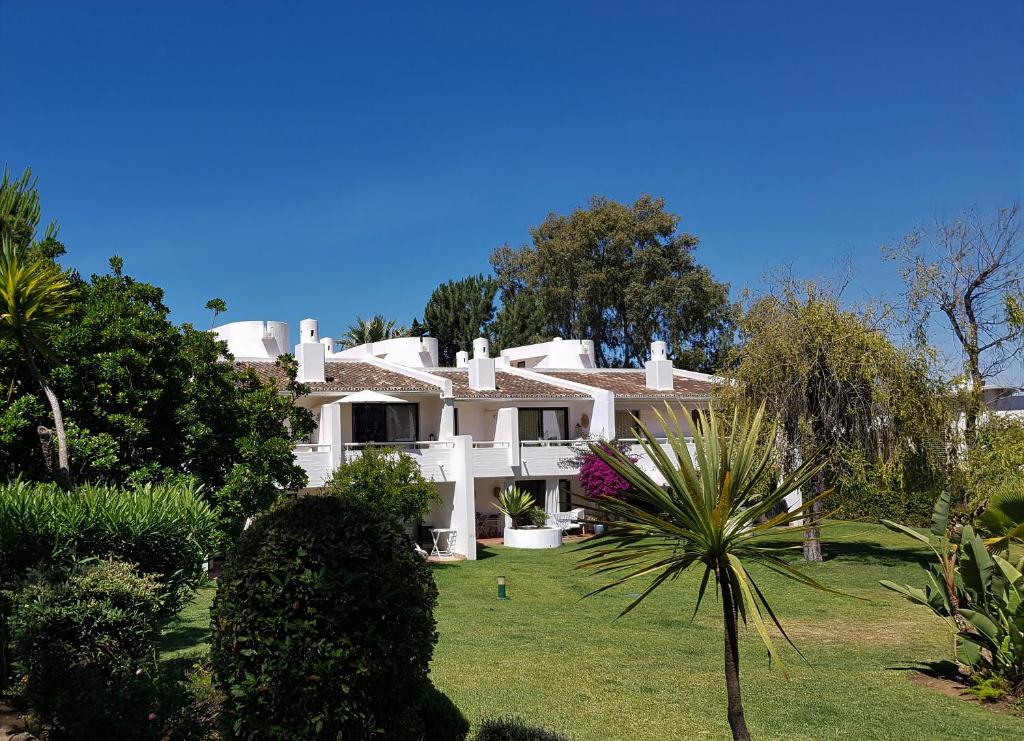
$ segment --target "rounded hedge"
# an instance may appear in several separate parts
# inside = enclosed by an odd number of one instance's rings
[[[239,538],[221,577],[212,610],[213,633],[211,655],[216,682],[226,697],[221,720],[229,738],[399,738],[421,735],[418,709],[437,637],[433,610],[438,594],[429,569],[391,517],[355,499],[309,496],[289,501],[262,516]]]

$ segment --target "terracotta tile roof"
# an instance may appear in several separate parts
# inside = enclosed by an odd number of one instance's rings
[[[646,371],[640,370],[597,369],[593,370],[550,370],[532,369],[538,372],[565,380],[584,384],[611,391],[619,398],[630,399],[709,399],[715,384],[708,381],[673,375],[674,391],[657,391],[646,388]]]
[[[525,399],[529,398],[544,399],[589,398],[587,394],[540,381],[522,377],[500,370],[496,370],[496,391],[475,391],[470,388],[468,382],[468,369],[427,369],[431,374],[451,379],[453,388],[453,396],[457,399],[477,399],[492,398]]]
[[[328,361],[325,365],[325,383],[308,383],[312,391],[343,392],[353,392],[367,389],[385,392],[406,392],[429,391],[440,393],[439,387],[395,371],[359,361],[344,361]],[[252,368],[263,379],[281,383],[285,377],[283,371],[274,362],[239,362],[235,365]]]

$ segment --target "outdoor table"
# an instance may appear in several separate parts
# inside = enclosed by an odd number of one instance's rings
[[[453,542],[457,535],[457,530],[453,528],[431,528],[430,531],[433,541],[433,545],[430,556],[451,557],[454,555],[452,548]],[[444,547],[439,546],[439,538],[444,535]]]

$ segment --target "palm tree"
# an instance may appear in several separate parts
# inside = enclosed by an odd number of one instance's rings
[[[349,327],[341,339],[341,343],[344,348],[349,348],[368,343],[381,341],[397,337],[401,337],[407,334],[407,328],[397,326],[396,320],[389,320],[378,314],[365,321],[362,317],[357,317],[356,322]]]
[[[59,480],[65,486],[69,483],[70,475],[67,440],[60,403],[49,383],[36,364],[35,354],[51,359],[52,354],[48,344],[48,335],[56,321],[71,313],[72,284],[53,262],[39,255],[33,255],[4,237],[0,250],[0,336],[14,340],[32,377],[40,387],[51,408],[58,445]]]
[[[767,631],[765,613],[792,646],[775,613],[746,566],[752,562],[808,586],[831,591],[780,557],[787,548],[763,543],[802,516],[813,500],[790,511],[777,512],[784,497],[807,483],[824,465],[824,455],[815,454],[781,481],[773,482],[772,445],[776,432],[763,429],[764,406],[751,415],[734,414],[729,427],[712,410],[693,432],[695,455],[692,459],[676,414],[659,415],[673,455],[668,455],[647,427],[638,421],[637,434],[644,451],[667,482],[663,488],[613,445],[592,444],[591,449],[632,485],[630,499],[600,498],[592,505],[608,528],[608,535],[594,539],[587,547],[595,550],[577,566],[616,577],[611,582],[591,592],[588,597],[640,577],[654,577],[641,594],[624,609],[620,616],[629,612],[658,587],[692,567],[703,567],[703,575],[694,610],[696,614],[712,577],[720,592],[724,630],[724,664],[728,703],[728,718],[734,739],[749,739],[741,701],[737,631],[738,617],[753,624],[769,652],[785,673],[785,667]]]

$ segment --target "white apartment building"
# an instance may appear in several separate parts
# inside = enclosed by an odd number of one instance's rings
[[[320,336],[316,319],[300,322],[300,340],[293,350],[299,365],[299,380],[309,385],[311,393],[297,401],[313,413],[319,426],[308,444],[296,446],[296,460],[309,474],[309,487],[320,487],[340,464],[358,457],[367,446],[384,444],[404,451],[417,460],[425,476],[436,484],[441,500],[423,520],[434,527],[456,529],[454,551],[472,560],[476,557],[477,516],[494,513],[498,493],[512,483],[531,492],[549,514],[569,510],[570,492],[581,496],[577,469],[565,466],[575,440],[589,436],[606,439],[629,439],[631,420],[636,416],[657,434],[659,427],[655,411],[664,411],[667,402],[688,426],[697,410],[707,407],[716,379],[705,374],[673,369],[663,342],[654,342],[644,369],[596,369],[593,341],[554,339],[548,342],[505,350],[493,358],[486,338],[474,340],[472,359],[465,351],[459,353],[456,367],[437,367],[437,341],[433,338],[399,338],[338,351],[332,338]],[[238,362],[253,367],[263,378],[283,378],[274,360],[289,349],[288,324],[271,321],[234,322],[214,329]],[[633,448],[641,466],[654,471],[638,445]]]

